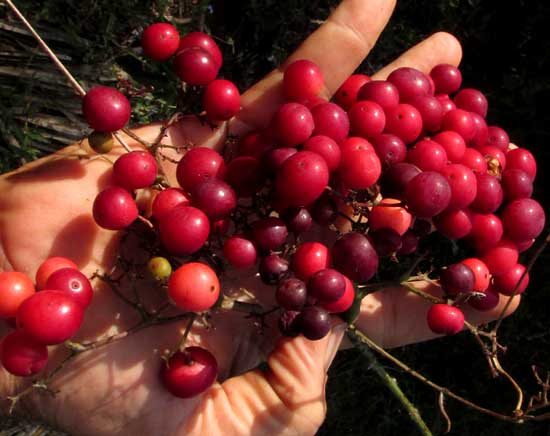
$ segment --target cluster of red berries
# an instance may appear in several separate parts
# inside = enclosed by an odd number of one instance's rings
[[[36,286],[28,276],[20,272],[13,271],[0,273],[0,317],[15,325],[16,329],[3,338],[0,348],[0,361],[7,371],[18,376],[31,376],[41,371],[46,365],[48,358],[48,346],[62,343],[75,336],[82,323],[85,309],[90,305],[93,295],[93,289],[87,277],[79,271],[77,265],[69,259],[61,257],[52,257],[43,262],[36,273]]]
[[[436,230],[450,239],[466,239],[479,254],[443,269],[439,282],[450,304],[434,304],[427,313],[428,326],[436,333],[453,334],[463,329],[464,316],[459,306],[466,301],[479,311],[495,308],[500,296],[523,292],[528,281],[524,266],[518,263],[518,253],[528,248],[543,229],[545,218],[541,205],[530,198],[537,163],[529,151],[512,146],[504,129],[486,124],[487,100],[480,90],[461,88],[461,72],[452,65],[438,65],[427,75],[413,68],[398,68],[385,80],[373,80],[359,73],[348,78],[330,102],[320,96],[325,86],[320,68],[309,60],[297,60],[287,66],[281,83],[286,102],[277,109],[266,129],[243,136],[230,158],[204,146],[190,149],[177,164],[177,189],[157,183],[158,167],[154,156],[147,151],[133,151],[119,157],[113,168],[114,185],[104,190],[96,197],[92,211],[97,224],[112,231],[126,228],[139,217],[134,191],[148,187],[156,191],[150,218],[157,236],[156,255],[149,263],[150,272],[167,283],[169,299],[184,312],[204,312],[214,307],[220,296],[219,276],[227,265],[237,269],[255,269],[264,283],[273,286],[279,309],[280,332],[291,337],[300,334],[312,340],[323,338],[330,330],[331,313],[347,312],[355,300],[354,284],[363,285],[377,274],[380,256],[398,258],[415,252],[421,238]],[[141,41],[145,55],[162,62],[174,56],[173,65],[178,76],[190,86],[205,85],[204,102],[207,118],[214,123],[230,119],[239,111],[240,97],[232,82],[216,79],[223,58],[214,40],[197,31],[180,38],[174,26],[158,23],[146,28]],[[189,397],[204,391],[216,379],[217,361],[210,352],[197,346],[174,353],[160,371],[165,387],[176,396]],[[126,125],[130,115],[130,106],[117,90],[100,87],[92,89],[84,99],[83,111],[93,129],[109,133]],[[310,238],[319,228],[331,229],[336,240],[331,247]],[[224,259],[223,267],[199,259]],[[27,329],[30,322],[22,316],[21,329]]]

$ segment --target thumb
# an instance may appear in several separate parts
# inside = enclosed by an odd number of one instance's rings
[[[200,404],[186,424],[181,434],[223,434],[232,435],[267,434],[288,435],[314,435],[324,420],[326,412],[325,389],[327,377],[326,373],[337,352],[347,325],[341,323],[333,327],[329,335],[319,341],[311,341],[301,336],[294,338],[280,338],[267,361],[268,367],[267,371],[255,370],[227,380],[223,384],[212,387],[202,398]]]

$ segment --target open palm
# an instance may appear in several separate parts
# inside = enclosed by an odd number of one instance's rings
[[[175,398],[163,389],[158,378],[162,352],[177,345],[186,322],[148,328],[115,344],[85,353],[69,364],[54,380],[51,387],[60,391],[55,397],[40,392],[29,396],[22,403],[30,413],[74,434],[95,435],[282,434],[314,434],[325,417],[324,390],[327,370],[340,344],[344,328],[338,326],[324,339],[312,342],[302,337],[278,340],[272,325],[261,335],[251,319],[240,313],[229,311],[215,314],[212,329],[193,328],[189,341],[193,344],[201,344],[213,352],[219,364],[219,382],[200,396],[186,400]],[[53,255],[72,258],[86,274],[109,270],[115,261],[120,235],[97,227],[90,213],[96,194],[109,183],[111,165],[103,159],[90,160],[74,158],[82,149],[75,144],[54,155],[29,164],[0,178],[0,269],[22,271],[33,277],[40,262]],[[318,63],[325,77],[324,97],[330,97],[370,51],[390,16],[395,0],[345,0],[331,16],[287,61],[306,58]],[[425,322],[426,303],[401,289],[391,289],[365,297],[358,325],[383,346],[397,346],[432,338]],[[85,322],[76,340],[91,340],[125,330],[140,320],[137,314],[100,283],[96,283],[94,301],[86,313]],[[242,95],[242,111],[228,126],[237,135],[265,127],[282,99],[280,86],[284,64]],[[448,34],[438,33],[411,49],[376,75],[381,79],[398,66],[411,66],[427,72],[438,63],[458,64],[462,53],[458,42]],[[186,143],[218,147],[223,143],[224,129],[210,130],[190,115],[170,128],[164,143],[180,145]],[[231,279],[221,284],[226,293],[233,287],[245,287],[263,301],[272,293],[249,271],[243,274],[229,273]],[[4,396],[19,391],[28,381],[17,380],[0,369],[0,389]],[[158,135],[160,125],[149,125],[136,130],[137,135],[151,141]],[[465,313],[469,320],[475,323],[494,318],[502,305],[491,312],[483,314]],[[53,368],[64,350],[58,350],[52,354],[49,368]],[[251,370],[267,358],[269,371]],[[173,181],[174,165],[167,163],[165,170]],[[126,138],[132,147],[139,147],[130,138]]]

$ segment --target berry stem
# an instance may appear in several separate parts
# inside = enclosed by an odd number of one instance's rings
[[[182,351],[184,350],[186,343],[192,327],[197,317],[197,313],[192,313],[188,321],[184,332],[178,345],[177,350]]]
[[[35,30],[11,0],[5,0],[6,3],[14,13],[23,23],[38,42],[42,48],[48,55],[54,63],[71,84],[77,93],[83,98],[86,94],[85,90],[68,70]]]

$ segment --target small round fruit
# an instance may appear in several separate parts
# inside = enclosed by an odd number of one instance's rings
[[[318,242],[305,242],[298,247],[292,258],[291,268],[296,276],[297,277],[305,281],[316,272],[329,267],[330,263],[330,254],[328,248],[324,245]]]
[[[480,259],[476,258],[467,258],[461,262],[470,268],[474,274],[474,285],[473,290],[476,292],[484,292],[489,286],[490,281],[491,277],[489,270],[485,264]]]
[[[207,85],[215,79],[218,73],[220,66],[216,64],[209,52],[199,47],[192,47],[179,51],[174,58],[174,69],[177,76],[184,82],[192,86]]]
[[[355,292],[353,284],[345,275],[344,277],[346,284],[345,291],[343,295],[337,300],[333,302],[319,302],[319,305],[331,313],[341,313],[347,311],[352,305],[354,301],[355,297]]]
[[[150,58],[157,61],[164,61],[171,57],[178,49],[180,37],[176,28],[172,25],[168,23],[155,23],[146,27],[142,35],[141,44],[145,55]]]
[[[73,337],[81,326],[84,312],[82,307],[75,299],[63,292],[55,290],[45,290],[35,294],[23,302],[18,311],[16,319],[18,329],[23,330],[27,335],[40,344],[49,345],[59,344]]]
[[[500,299],[500,295],[495,289],[492,284],[486,291],[482,292],[483,296],[471,296],[468,300],[468,304],[472,307],[479,311],[488,311],[494,309],[498,304]]]
[[[191,204],[189,199],[182,189],[176,188],[167,188],[157,194],[154,199],[152,207],[152,214],[155,219],[160,220],[164,215],[175,207],[180,205],[183,206],[187,206]]]
[[[196,312],[200,312],[208,310],[215,304],[218,299],[220,291],[220,284],[217,276],[213,269],[204,263],[196,262],[190,262],[179,267],[172,275],[168,283],[168,294],[173,303],[179,308],[185,311]]]
[[[78,269],[78,266],[71,260],[67,258],[63,257],[50,257],[43,262],[39,267],[36,273],[35,277],[37,290],[45,289],[46,283],[50,275],[59,269],[68,268]]]
[[[73,268],[63,268],[51,274],[46,284],[46,289],[57,290],[63,292],[71,297],[84,309],[88,307],[92,300],[94,292],[90,282],[86,276],[79,271]]]
[[[278,304],[285,309],[293,311],[300,310],[306,302],[307,298],[307,291],[306,284],[301,280],[293,278],[289,278],[280,282],[277,288],[275,296]]]
[[[494,278],[494,288],[500,293],[507,296],[515,295],[513,293],[519,294],[523,293],[529,284],[529,274],[526,270],[526,267],[519,263],[505,273]]]
[[[172,355],[163,366],[161,372],[161,377],[164,387],[173,395],[180,398],[191,398],[203,392],[213,384],[217,376],[218,368],[216,358],[207,350],[200,347],[188,347],[183,351],[179,351]]]
[[[23,302],[35,294],[35,287],[31,280],[23,273],[14,271],[10,271],[6,272],[0,272],[0,318],[12,318],[16,316],[18,309]]]
[[[379,204],[373,207],[369,215],[369,223],[371,231],[383,228],[390,228],[397,232],[401,236],[408,230],[411,225],[412,220],[412,216],[405,208],[400,206],[400,200],[389,198],[384,198]]]
[[[237,205],[237,197],[232,187],[221,180],[215,179],[206,180],[195,185],[191,193],[191,199],[194,206],[202,211],[211,219],[215,220],[227,217],[233,212]]]
[[[116,89],[110,87],[100,86],[96,86],[88,91],[84,97],[82,103],[82,109],[84,117],[92,129],[102,132],[114,132],[122,128],[128,123],[131,113],[131,107],[127,98],[120,92]]]
[[[331,328],[330,314],[323,308],[316,306],[308,306],[302,310],[299,316],[299,324],[301,333],[309,340],[317,340],[321,339],[327,335]]]
[[[323,270],[322,270],[315,273],[310,277],[307,284],[308,294],[322,301],[331,302],[336,301],[344,295],[346,286],[344,275],[334,269],[328,268]]]
[[[332,255],[335,269],[342,273],[351,280],[363,283],[371,279],[378,269],[378,256],[374,248],[365,236],[356,232],[353,232],[342,235],[334,244],[332,250]]]
[[[198,183],[211,178],[216,178],[223,179],[226,169],[223,157],[216,151],[206,147],[195,147],[187,152],[181,159],[177,166],[176,176],[179,184],[185,191],[190,192]]]
[[[0,345],[0,361],[5,370],[14,375],[22,377],[30,376],[38,373],[43,370],[47,362],[48,356],[47,346],[42,344],[37,343],[20,330],[17,330],[4,337]]]
[[[308,60],[302,59],[293,62],[286,67],[283,77],[283,89],[286,99],[292,101],[298,101],[312,98],[317,96],[321,91],[324,85],[323,75],[319,67],[313,62]]]
[[[191,32],[180,38],[178,52],[185,49],[195,47],[199,47],[208,52],[212,58],[212,59],[219,69],[221,67],[223,60],[221,50],[212,37],[205,33],[195,31],[197,32]]]
[[[158,167],[155,159],[151,153],[144,151],[134,151],[121,155],[115,162],[113,168],[113,174],[115,183],[120,186],[130,191],[147,187],[153,184],[157,176]]]
[[[258,247],[264,250],[275,250],[285,243],[288,233],[286,225],[280,218],[272,217],[267,217],[254,222],[252,225],[252,229],[254,240]]]
[[[287,260],[277,255],[273,254],[262,258],[259,266],[259,270],[260,276],[263,282],[267,284],[275,284],[287,276],[289,267],[289,264]]]
[[[436,334],[454,335],[462,330],[464,326],[464,314],[459,308],[445,304],[435,304],[430,307],[427,316],[428,327]]]
[[[238,269],[245,269],[254,265],[257,258],[257,251],[253,242],[239,235],[234,235],[226,240],[224,244],[223,251],[224,256],[232,266]]]
[[[210,226],[208,218],[202,211],[194,207],[188,206],[177,206],[162,217],[159,223],[159,230],[161,242],[169,252],[178,255],[189,255],[199,250],[207,240],[210,232]]]
[[[430,218],[442,212],[449,205],[452,195],[451,188],[445,176],[435,172],[428,171],[420,173],[416,176],[407,184],[405,196],[408,208],[415,216],[423,218]]]
[[[117,186],[107,188],[98,194],[93,203],[93,216],[96,223],[101,227],[110,230],[120,230],[125,228],[134,222],[138,215],[138,209],[136,203],[128,191]]]
[[[164,257],[157,256],[150,259],[147,265],[149,273],[157,280],[162,280],[166,279],[170,276],[172,272],[172,268],[170,262]]]
[[[455,263],[441,270],[440,279],[441,287],[448,295],[455,296],[461,293],[469,293],[473,291],[475,278],[473,271],[466,265],[462,263]]]
[[[230,120],[240,110],[240,94],[234,83],[230,81],[222,79],[217,79],[208,84],[203,95],[203,103],[208,119],[215,122]]]
[[[107,132],[94,131],[88,136],[88,142],[90,146],[96,153],[100,154],[104,154],[110,152],[114,146],[114,141],[111,133]]]

